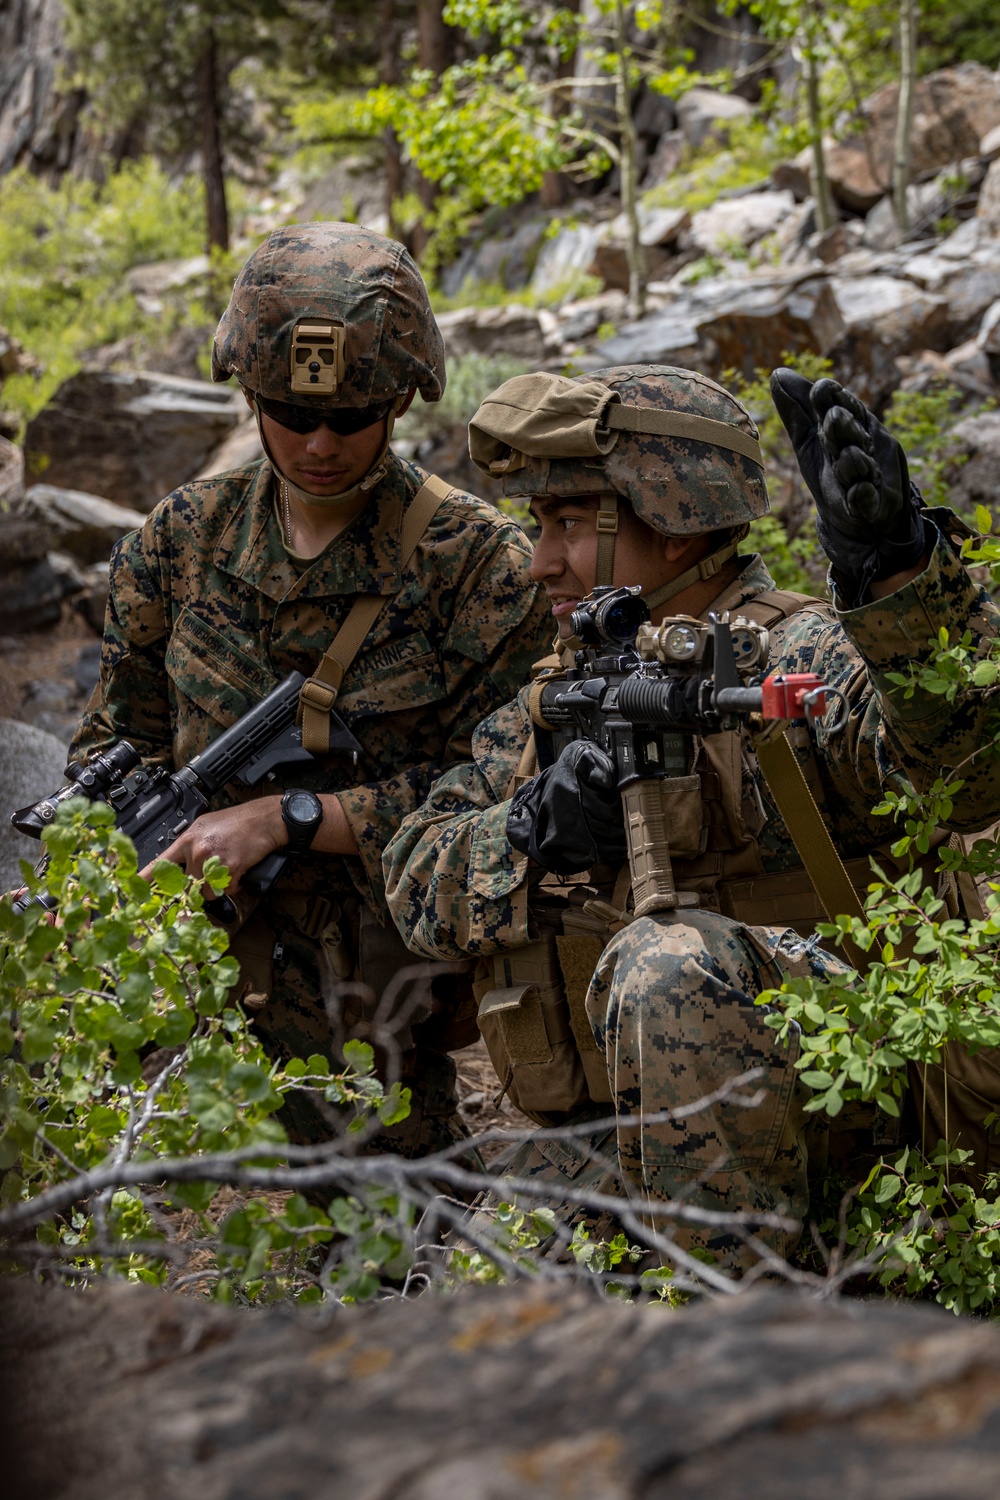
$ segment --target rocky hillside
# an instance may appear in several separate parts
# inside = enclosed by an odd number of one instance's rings
[[[921,79],[914,118],[910,237],[900,244],[887,190],[896,106],[895,85],[878,91],[864,106],[862,131],[826,146],[826,165],[840,218],[819,234],[805,156],[757,169],[753,109],[741,98],[694,89],[679,103],[643,97],[637,116],[645,163],[640,214],[649,285],[645,317],[627,317],[624,222],[610,190],[555,213],[529,204],[517,213],[488,215],[440,280],[451,381],[439,408],[416,407],[397,427],[397,446],[454,482],[484,492],[491,488],[468,463],[464,425],[482,397],[507,376],[532,366],[579,373],[613,363],[658,362],[694,367],[746,391],[755,374],[791,357],[848,382],[877,409],[901,417],[901,398],[927,399],[908,423],[918,479],[965,511],[993,502],[1000,451],[1000,415],[993,410],[1000,374],[1000,75],[970,62]],[[237,394],[194,377],[211,328],[204,314],[213,274],[205,256],[132,266],[122,284],[144,331],[93,350],[28,424],[21,446],[0,438],[0,676],[8,712],[66,741],[94,681],[111,543],[175,485],[259,455],[256,433]],[[366,159],[345,157],[306,190],[287,172],[247,226],[259,235],[286,217],[349,216],[378,225],[382,193]],[[749,389],[772,465],[772,492],[781,524],[756,540],[785,550],[771,558],[785,583],[822,582],[821,559],[809,560],[809,508],[765,398]],[[29,103],[44,59],[14,49],[0,75],[9,104],[15,69],[23,63],[21,97]],[[0,331],[0,379],[38,372],[37,360]]]

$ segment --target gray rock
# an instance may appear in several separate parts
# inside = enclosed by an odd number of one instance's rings
[[[40,843],[15,832],[10,826],[9,817],[13,811],[34,803],[63,784],[67,756],[66,745],[54,736],[32,725],[0,717],[0,890],[6,891],[22,884],[19,860],[23,858],[34,864],[41,855]]]
[[[98,563],[85,572],[83,589],[77,594],[73,601],[73,608],[85,621],[90,628],[99,636],[103,634],[109,591],[109,563]]]
[[[32,485],[25,493],[20,509],[22,513],[44,524],[51,548],[68,554],[79,563],[88,564],[107,559],[116,541],[129,532],[143,526],[144,514],[113,503],[96,495],[46,484]]]
[[[697,87],[690,90],[681,97],[676,106],[678,123],[687,143],[694,147],[701,146],[712,137],[720,138],[724,137],[728,126],[734,121],[747,119],[752,113],[752,106],[745,100],[734,94],[724,94],[713,90]]]
[[[980,191],[976,212],[976,217],[990,234],[997,234],[1000,230],[1000,160],[994,160],[990,164],[987,174]]]
[[[717,253],[734,244],[747,248],[774,230],[795,210],[795,198],[789,190],[772,190],[732,199],[721,199],[694,215],[690,232],[692,244],[703,252]]]
[[[847,330],[843,338],[831,352],[839,378],[850,384],[865,401],[879,405],[889,396],[898,378],[895,363],[896,357],[924,348],[944,353],[952,344],[947,299],[924,292],[910,282],[888,275],[855,276],[839,275],[830,281]]]
[[[986,412],[965,419],[953,428],[950,437],[959,462],[951,476],[949,503],[960,511],[981,504],[993,509],[997,502],[997,475],[1000,471],[1000,412]]]
[[[802,156],[792,159],[786,159],[777,163],[771,172],[771,183],[776,189],[791,191],[797,202],[804,202],[811,194],[810,161],[806,152],[804,160]]]
[[[206,478],[258,461],[265,457],[255,418],[249,416],[233,430],[210,456],[195,478],[199,479]]]
[[[89,643],[81,648],[74,669],[74,679],[77,690],[85,699],[89,699],[100,678],[100,670],[102,642]]]
[[[227,434],[242,420],[246,409],[239,395],[208,382],[142,373],[113,373],[84,370],[63,384],[46,407],[29,423],[24,444],[27,476],[53,486],[84,490],[137,510],[148,511],[163,496],[196,473]]]
[[[734,368],[750,380],[758,367],[773,368],[781,363],[785,355],[808,352],[827,354],[844,335],[844,323],[830,285],[825,279],[815,278],[791,285],[751,285],[733,292],[730,300],[698,321],[698,335],[703,348],[713,352],[714,374]]]
[[[979,156],[983,161],[991,162],[1000,156],[1000,123],[991,129],[982,137],[979,147]]]
[[[0,634],[14,635],[46,628],[58,622],[61,617],[61,604],[66,592],[63,582],[47,557],[43,556],[6,568],[0,574]],[[7,540],[11,530],[5,527],[0,535]]]
[[[62,34],[62,7],[59,0],[8,0],[0,9],[0,177],[21,163],[36,173],[60,173],[79,163],[87,147],[86,132],[79,130],[79,118],[86,99],[85,90],[66,86],[63,66],[69,62]]]
[[[437,320],[445,341],[448,357],[461,357],[470,353],[488,355],[503,353],[531,362],[543,360],[545,353],[545,339],[538,312],[534,309],[517,304],[482,309],[464,308],[441,315]]]
[[[911,137],[911,172],[916,178],[978,155],[981,137],[1000,122],[1000,78],[979,63],[963,63],[927,75],[917,81]],[[836,200],[854,212],[866,213],[890,190],[894,136],[898,105],[898,83],[883,87],[863,103],[862,118],[866,128],[839,141],[825,140],[824,153],[828,177]],[[808,151],[795,159],[808,170]]]
[[[20,447],[0,435],[0,512],[7,510],[19,501],[24,489],[24,466],[23,453]]]
[[[661,363],[698,368],[703,356],[694,316],[665,311],[625,325],[611,338],[598,344],[594,353],[599,365],[623,365],[633,363]]]
[[[145,263],[134,266],[125,274],[125,286],[136,298],[160,299],[168,292],[182,288],[206,276],[210,270],[210,262],[207,255],[202,254],[192,257]]]
[[[678,170],[681,164],[686,146],[683,132],[675,129],[661,136],[655,150],[647,163],[642,183],[644,190],[648,190],[658,185]]]
[[[22,1497],[183,1500],[193,1497],[450,1500],[877,1500],[993,1500],[1000,1477],[1000,1332],[993,1326],[926,1305],[755,1291],[685,1307],[631,1306],[556,1284],[480,1287],[294,1317],[282,1308],[254,1312],[104,1279],[81,1294],[21,1276],[0,1283],[7,1465]]]
[[[976,340],[979,347],[987,355],[1000,355],[1000,299],[992,303],[983,316]]]
[[[549,294],[562,287],[566,287],[568,296],[573,280],[587,272],[594,259],[597,246],[607,231],[607,224],[580,224],[564,228],[556,235],[544,242],[538,255],[530,283],[531,290],[540,295]]]

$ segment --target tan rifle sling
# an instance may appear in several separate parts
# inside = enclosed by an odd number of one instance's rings
[[[314,673],[301,688],[299,708],[303,747],[314,754],[323,754],[329,751],[330,716],[345,675],[382,610],[393,596],[365,594],[357,599],[318,664]],[[403,518],[400,539],[400,575],[404,573],[420,540],[441,504],[453,492],[453,488],[433,474],[425,482],[412,501]]]

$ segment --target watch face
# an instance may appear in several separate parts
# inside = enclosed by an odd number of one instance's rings
[[[313,794],[305,791],[293,791],[286,795],[284,806],[287,817],[296,823],[308,825],[315,820],[317,811],[316,804],[317,800]]]

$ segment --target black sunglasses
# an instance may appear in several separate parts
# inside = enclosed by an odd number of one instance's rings
[[[301,435],[310,433],[322,425],[328,426],[332,432],[340,436],[352,435],[365,429],[384,419],[392,408],[391,401],[360,408],[341,407],[324,409],[309,405],[282,402],[257,395],[254,400],[261,411],[280,425]]]

